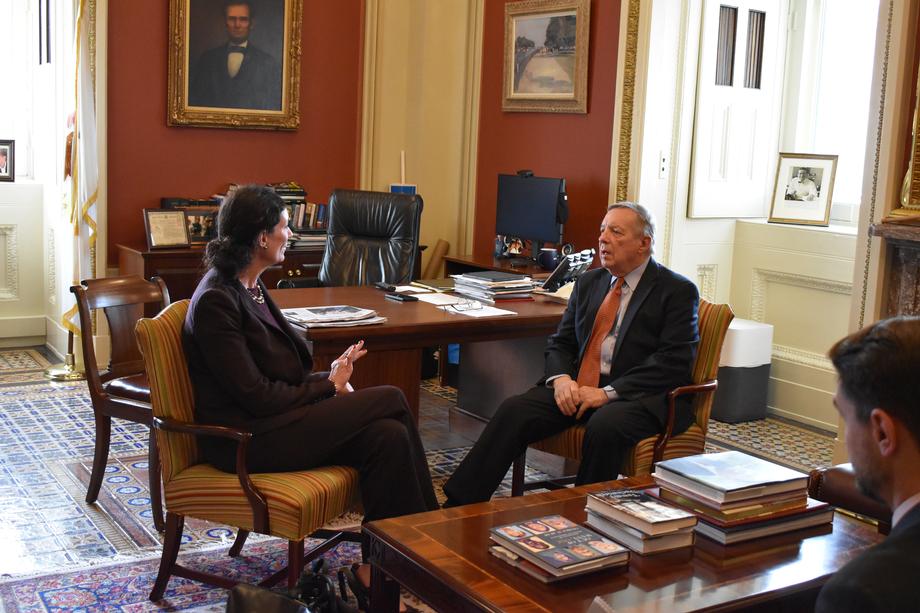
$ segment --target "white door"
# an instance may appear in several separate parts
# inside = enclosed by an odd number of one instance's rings
[[[770,200],[766,192],[772,180],[778,137],[780,68],[783,51],[786,12],[784,0],[705,0],[703,11],[692,159],[689,211],[690,217],[764,217],[764,204]]]

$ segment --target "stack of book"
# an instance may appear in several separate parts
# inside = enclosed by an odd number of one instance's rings
[[[489,536],[497,545],[490,548],[492,554],[535,578],[546,583],[603,569],[622,566],[628,563],[629,553],[624,547],[587,528],[578,525],[559,515],[550,515],[526,521],[492,528]]]
[[[694,526],[698,523],[695,514],[663,503],[644,491],[617,489],[588,494],[586,503],[587,519],[586,524],[599,532],[624,545],[636,553],[647,554],[691,546],[694,541]]]
[[[293,180],[269,185],[283,200],[289,211],[289,224],[293,229],[305,232],[325,228],[325,205],[313,203],[306,200],[307,193],[305,189]]]
[[[490,304],[505,300],[532,300],[533,284],[531,278],[525,275],[487,270],[460,274],[452,276],[454,280],[454,292]]]
[[[325,306],[281,309],[283,316],[291,323],[304,328],[327,327],[343,327],[383,323],[387,321],[386,317],[379,316],[375,310],[345,305],[336,305],[334,306]]]
[[[293,248],[306,247],[318,245],[325,245],[326,239],[326,232],[320,232],[308,233],[300,232],[293,232],[291,237],[288,242],[288,247]]]
[[[833,510],[828,504],[807,498],[807,475],[765,460],[737,451],[697,455],[658,462],[653,475],[659,487],[658,495],[661,499],[694,513],[699,519],[695,530],[700,534],[725,545],[828,523],[833,520]]]

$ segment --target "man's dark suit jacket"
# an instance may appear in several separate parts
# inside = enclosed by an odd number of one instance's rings
[[[676,387],[690,383],[693,362],[698,342],[698,290],[691,281],[651,259],[631,297],[618,334],[611,373],[600,377],[599,387],[611,385],[622,399],[640,401],[663,425],[667,416],[667,392]],[[545,353],[545,378],[565,373],[576,380],[581,359],[589,339],[596,314],[610,287],[612,276],[605,268],[598,268],[585,273],[578,279],[556,333],[550,336]],[[687,411],[678,411],[675,431],[680,432],[692,422],[693,416]]]
[[[273,430],[301,419],[309,410],[310,404],[335,395],[334,386],[325,373],[312,373],[313,360],[303,338],[285,320],[263,287],[263,294],[274,319],[264,317],[250,295],[238,280],[224,282],[213,268],[203,278],[193,295],[183,329],[183,343],[195,395],[195,411],[198,422],[242,428],[257,434]]]
[[[254,46],[250,42],[247,47],[244,58],[236,77],[230,78],[227,68],[228,45],[223,45],[205,52],[191,69],[189,77],[189,106],[196,106],[266,110],[281,110],[282,74],[281,64],[270,55]]]
[[[920,505],[916,505],[901,519],[884,541],[862,554],[831,577],[820,593],[816,605],[816,611],[820,613],[856,612],[863,613],[883,612],[890,613],[920,610],[920,534]]]

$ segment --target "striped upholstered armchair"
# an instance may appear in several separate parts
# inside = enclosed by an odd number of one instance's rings
[[[664,431],[656,437],[647,438],[639,442],[627,456],[623,469],[623,475],[634,476],[650,474],[654,463],[661,460],[703,453],[710,414],[717,384],[717,375],[723,342],[729,325],[735,316],[728,304],[714,304],[700,299],[699,310],[699,324],[700,340],[692,374],[692,384],[674,389],[669,393],[668,420]],[[560,433],[532,444],[531,448],[572,459],[580,460],[584,429],[582,425],[576,425]],[[526,452],[514,462],[512,482],[512,495],[521,495],[525,489],[560,486],[575,480],[571,478],[524,483],[524,467]],[[688,394],[695,394],[692,405],[695,416],[694,423],[683,433],[672,436],[671,432],[674,424],[676,398]]]
[[[246,469],[246,450],[251,433],[235,429],[194,423],[193,394],[181,341],[181,332],[189,301],[184,299],[169,306],[153,319],[140,319],[136,331],[150,385],[153,414],[161,462],[166,514],[166,533],[159,572],[149,599],[156,601],[163,597],[170,575],[182,576],[228,588],[238,583],[227,578],[183,567],[176,563],[185,517],[192,517],[240,528],[229,555],[238,556],[250,531],[288,539],[288,566],[262,583],[270,586],[286,576],[288,588],[293,588],[304,566],[309,560],[344,540],[359,540],[358,534],[317,530],[320,526],[356,505],[358,500],[358,474],[353,468],[333,466],[296,472],[249,474]],[[195,439],[199,436],[216,436],[237,440],[237,474],[225,473],[203,462]],[[308,535],[327,539],[305,555],[303,538]]]

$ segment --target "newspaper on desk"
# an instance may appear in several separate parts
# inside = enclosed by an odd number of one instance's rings
[[[326,327],[342,327],[377,324],[387,322],[386,318],[377,315],[377,311],[346,305],[306,307],[282,309],[282,313],[289,322],[305,328]]]

